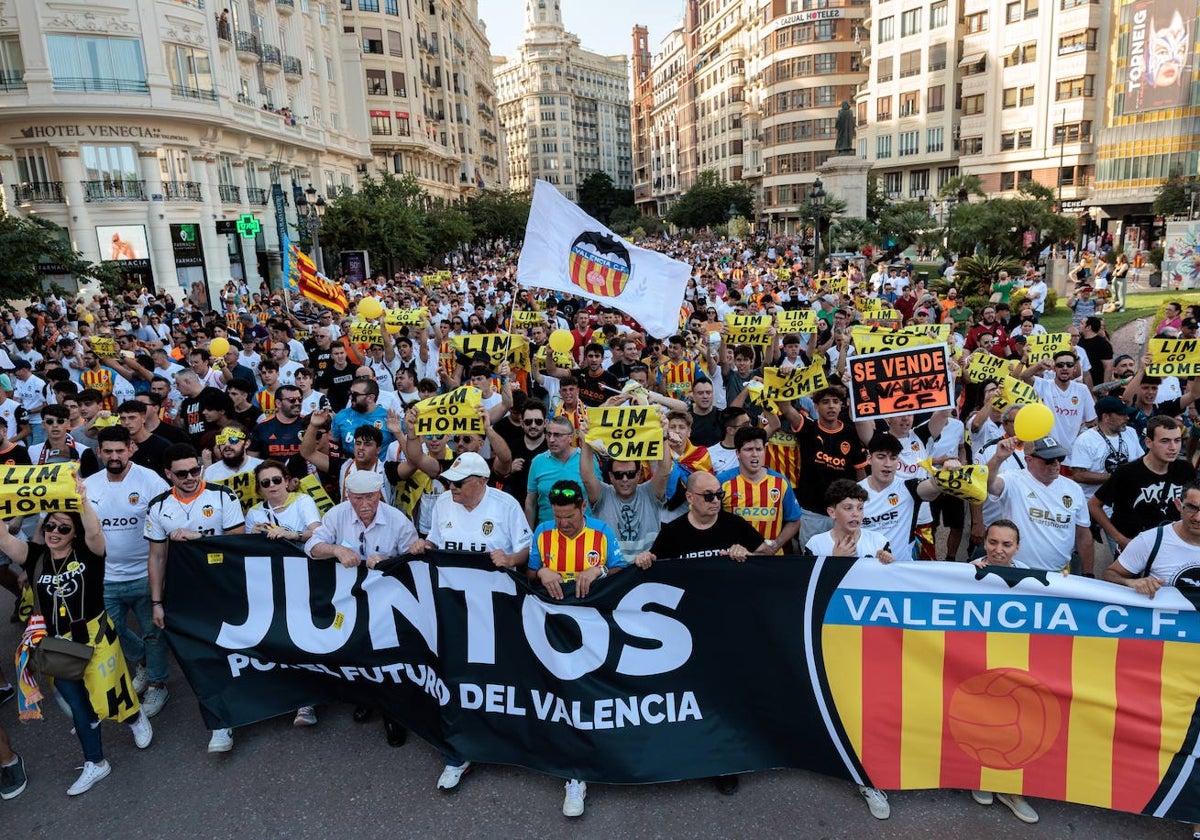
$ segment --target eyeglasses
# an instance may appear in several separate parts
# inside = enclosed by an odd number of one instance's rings
[[[1042,461],[1047,464],[1060,464],[1064,461],[1064,457],[1056,457],[1048,458],[1040,456],[1034,455],[1034,457]]]
[[[279,402],[300,402],[302,398],[298,397],[278,397],[276,401]]]
[[[202,466],[197,466],[187,470],[172,470],[171,473],[177,479],[182,480],[188,478],[199,477],[202,471]]]
[[[636,478],[639,474],[638,470],[634,469],[629,471],[623,471],[611,470],[611,476],[615,479],[629,479]]]
[[[711,502],[724,499],[726,494],[724,490],[695,492],[690,494],[700,498],[706,502],[712,503]]]
[[[549,438],[568,437],[572,437],[574,434],[574,432],[546,432],[545,436]]]
[[[46,425],[51,426],[63,425],[68,423],[68,419],[53,417],[44,417],[42,422]]]
[[[1183,514],[1189,516],[1200,514],[1200,506],[1185,502],[1181,504],[1181,509]]]
[[[573,488],[552,489],[549,494],[549,499],[552,503],[560,501],[574,504],[581,496],[580,492]]]
[[[44,527],[44,531],[47,533],[57,533],[63,535],[67,535],[72,533],[74,529],[73,525],[65,524],[61,524],[56,525],[52,523],[47,522]]]
[[[467,444],[475,442],[476,438],[475,436],[467,435],[458,435],[453,437],[453,441],[457,444]]]
[[[1056,362],[1054,365],[1055,368],[1060,369],[1067,369],[1075,367],[1076,362]]]
[[[523,420],[523,424],[529,426],[543,426],[545,422],[544,419],[527,418]]]
[[[467,481],[476,476],[467,476],[457,480],[447,480],[447,484],[452,488],[457,489],[461,489]],[[553,498],[553,493],[551,497]]]
[[[275,476],[273,477],[259,479],[258,483],[260,487],[267,487],[276,486],[285,482],[284,476]]]
[[[370,395],[369,392],[355,392],[351,391],[349,393],[352,398],[356,398],[368,396]]]

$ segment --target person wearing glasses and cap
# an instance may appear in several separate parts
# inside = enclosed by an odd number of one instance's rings
[[[497,568],[518,568],[526,564],[531,544],[531,531],[521,506],[511,495],[487,485],[492,471],[482,456],[474,451],[460,454],[439,477],[450,489],[439,496],[433,508],[432,526],[427,539],[417,541],[412,548],[417,553],[437,549],[486,553]],[[445,754],[446,764],[436,783],[437,790],[450,791],[456,788],[464,775],[470,772],[473,766],[460,755]]]
[[[574,583],[574,596],[585,599],[594,584],[627,566],[616,536],[608,525],[584,514],[585,498],[583,489],[577,481],[561,480],[555,482],[547,495],[554,519],[538,526],[533,535],[529,552],[527,573],[531,582],[541,585],[552,599],[561,601],[564,597],[564,585]],[[571,778],[566,784],[562,812],[566,817],[577,817],[583,814],[587,787],[585,782]]]
[[[146,517],[145,535],[150,544],[149,575],[153,621],[160,630],[166,627],[166,616],[163,602],[168,541],[188,541],[210,536],[237,533],[243,530],[244,517],[240,501],[229,488],[202,480],[203,469],[197,451],[189,444],[173,444],[164,454],[166,476],[173,489],[150,499]],[[222,728],[213,731],[208,747],[210,753],[229,752],[233,745],[232,728]]]
[[[1023,538],[1016,559],[1029,568],[1058,571],[1070,564],[1073,549],[1078,552],[1084,576],[1094,576],[1094,545],[1090,531],[1091,521],[1085,494],[1078,483],[1061,475],[1060,466],[1071,451],[1051,435],[1024,444],[1025,468],[1002,472],[1001,467],[1022,445],[1016,436],[999,440],[988,462],[988,500],[999,500],[999,517],[1016,522]]]
[[[1021,375],[1022,379],[1031,384],[1041,400],[1054,411],[1055,421],[1050,436],[1067,444],[1073,443],[1085,426],[1089,428],[1096,424],[1097,417],[1093,398],[1089,388],[1075,379],[1078,358],[1072,350],[1062,350],[1054,354],[1053,361],[1043,360],[1025,370]],[[1052,368],[1054,372],[1053,378],[1044,378],[1040,373]]]
[[[213,453],[221,458],[206,467],[203,474],[204,481],[227,486],[232,488],[238,484],[236,476],[246,476],[255,470],[262,460],[247,454],[249,435],[245,428],[237,423],[229,423],[215,437]],[[246,494],[243,507],[248,508],[253,500],[254,493]],[[243,483],[250,485],[248,476]]]

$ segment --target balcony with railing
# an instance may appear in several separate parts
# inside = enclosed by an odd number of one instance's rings
[[[282,61],[283,71],[285,75],[289,80],[298,81],[302,78],[302,61],[297,57],[289,55],[284,55]]]
[[[18,204],[45,203],[64,203],[62,182],[58,181],[50,182],[28,182],[11,185]]]
[[[268,44],[260,44],[260,54],[264,70],[271,72],[278,72],[282,67],[282,57],[280,49],[276,46]]]
[[[63,77],[55,76],[54,81],[54,89],[61,91],[128,94],[148,94],[148,83],[143,79],[102,78],[94,77]]]
[[[199,183],[190,181],[163,181],[163,194],[166,201],[202,201],[201,189]]]
[[[276,6],[278,11],[286,15],[295,11],[295,0],[276,0]]]
[[[27,86],[23,79],[23,71],[11,70],[0,70],[0,92],[8,92],[23,91],[27,89]]]
[[[173,85],[171,89],[171,93],[174,98],[208,102],[217,102],[217,97],[215,90],[198,89],[189,87]]]
[[[249,62],[258,62],[260,50],[258,39],[253,33],[239,30],[236,34],[235,44],[239,59]]]
[[[250,204],[257,205],[267,205],[267,191],[263,188],[251,187],[247,189],[247,199]]]
[[[146,201],[145,183],[141,180],[101,180],[83,182],[86,202]]]
[[[240,204],[240,189],[238,186],[226,184],[218,184],[218,191],[222,203],[235,204]]]

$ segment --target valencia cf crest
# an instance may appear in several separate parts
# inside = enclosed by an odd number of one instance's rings
[[[616,297],[622,293],[631,276],[632,266],[628,250],[624,244],[609,235],[594,231],[585,231],[578,236],[572,244],[568,258],[568,275],[573,283],[590,295]]]
[[[202,509],[202,515],[205,517],[210,517],[214,514],[215,510],[212,505],[205,505]]]
[[[843,441],[840,446],[840,450],[842,455],[848,455],[851,449],[851,445],[849,441]]]
[[[898,495],[894,493],[889,493],[887,498],[889,505],[894,506],[898,505],[899,499]]]
[[[1073,396],[1072,395],[1071,400],[1072,405],[1078,405],[1079,403],[1079,399],[1077,396]]]
[[[489,520],[483,523],[481,528],[483,536],[490,536],[494,529],[494,523]]]
[[[587,552],[586,559],[586,565],[593,567],[600,565],[600,555],[598,551],[592,550]]]
[[[1073,498],[1069,495],[1064,495],[1062,498],[1063,506],[1069,509],[1073,506]]]
[[[919,442],[915,441],[911,444],[911,451],[918,452],[920,448]]]
[[[780,497],[780,490],[776,487],[771,487],[768,494],[772,503],[777,503]]]
[[[132,506],[137,505],[140,499],[140,495],[135,492],[129,494],[128,499],[128,503]]]

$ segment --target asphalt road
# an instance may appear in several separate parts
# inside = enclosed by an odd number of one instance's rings
[[[0,803],[0,824],[4,837],[157,838],[264,838],[487,837],[599,837],[606,838],[713,837],[875,838],[1026,837],[1119,840],[1187,837],[1185,825],[1058,802],[1036,801],[1041,824],[1027,827],[1002,806],[978,807],[964,791],[893,792],[891,820],[875,821],[853,784],[801,771],[771,771],[744,776],[737,794],[723,797],[707,779],[649,786],[591,786],[585,817],[572,821],[561,816],[562,781],[526,769],[488,765],[465,777],[457,793],[446,795],[434,790],[441,758],[430,746],[415,740],[400,748],[387,747],[379,719],[356,725],[347,706],[324,707],[318,727],[297,730],[283,717],[236,731],[234,751],[212,756],[193,694],[176,670],[169,684],[173,697],[155,721],[155,740],[146,751],[138,751],[126,726],[104,723],[105,752],[114,772],[88,793],[72,799],[65,795],[82,760],[68,720],[51,701],[44,722],[17,724],[15,702],[0,707],[0,721],[28,766],[29,786],[20,798]],[[0,650],[13,650],[19,637],[16,624],[0,627]],[[0,611],[8,610],[7,596],[0,596]]]

